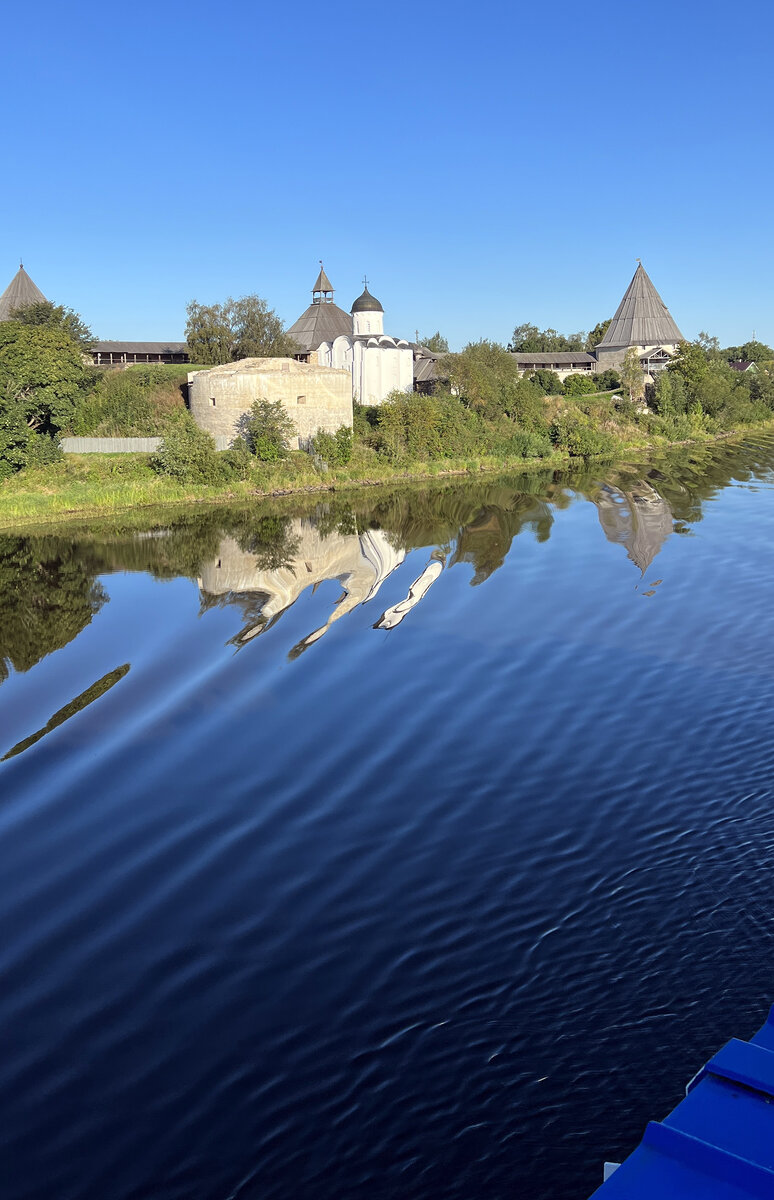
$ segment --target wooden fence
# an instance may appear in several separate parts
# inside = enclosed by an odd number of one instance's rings
[[[81,454],[96,453],[152,453],[158,449],[162,441],[162,437],[65,437],[59,442],[64,453],[77,453]],[[233,439],[219,435],[215,440],[217,450],[226,450]]]

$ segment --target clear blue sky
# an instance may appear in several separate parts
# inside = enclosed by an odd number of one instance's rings
[[[774,8],[763,2],[552,3],[321,3],[212,2],[60,5],[47,0],[4,13],[2,59],[4,184],[0,201],[0,291],[20,260],[49,298],[76,308],[102,339],[180,339],[189,298],[209,302],[257,291],[290,323],[305,309],[321,257],[345,309],[359,292],[363,273],[386,309],[386,331],[405,336],[442,329],[454,347],[484,336],[507,342],[514,325],[526,320],[571,332],[612,315],[640,257],[686,337],[706,328],[726,345],[756,335],[774,344],[772,203],[774,103],[771,81]]]

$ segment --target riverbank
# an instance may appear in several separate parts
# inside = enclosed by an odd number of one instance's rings
[[[217,485],[181,482],[151,471],[149,454],[67,455],[59,462],[25,470],[0,484],[0,531],[19,530],[96,517],[127,517],[136,511],[184,509],[200,505],[236,504],[288,496],[316,495],[347,490],[481,475],[538,473],[547,470],[586,469],[590,463],[612,461],[610,456],[577,457],[557,448],[546,457],[486,456],[411,462],[394,466],[369,456],[363,463],[356,452],[349,464],[320,471],[307,454],[295,453],[275,464],[256,464],[248,478]],[[662,437],[617,445],[613,460],[665,453],[672,449],[774,433],[774,419],[715,434],[697,433],[693,438],[672,442]]]
[[[306,454],[297,453],[276,464],[258,464],[249,478],[218,485],[183,483],[152,472],[147,454],[68,455],[60,462],[25,470],[0,485],[0,529],[7,531],[62,523],[72,519],[119,516],[152,509],[171,510],[199,505],[236,504],[286,496],[315,495],[329,492],[487,474],[517,474],[586,468],[590,462],[611,461],[611,456],[580,458],[558,449],[546,457],[494,456],[410,463],[395,467],[383,462],[359,461],[356,454],[350,464],[320,472]],[[661,438],[648,442],[638,441],[616,447],[615,460],[661,453],[681,446],[698,445],[774,432],[773,420],[717,434],[699,434],[688,440],[670,442]]]
[[[63,462],[41,468],[30,468],[0,485],[0,530],[48,523],[70,517],[108,516],[139,509],[232,503],[290,495],[320,493],[389,484],[486,473],[500,473],[569,467],[571,460],[568,454],[558,451],[546,458],[525,460],[521,457],[482,457],[474,459],[448,459],[433,463],[417,462],[397,469],[384,463],[352,463],[323,472],[315,469],[309,455],[295,454],[280,463],[256,467],[248,479],[213,485],[180,482],[151,472],[146,454],[68,455]]]

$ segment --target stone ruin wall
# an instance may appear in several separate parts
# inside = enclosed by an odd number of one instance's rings
[[[237,363],[232,370],[201,371],[192,375],[189,386],[189,403],[191,412],[199,427],[213,435],[233,439],[239,432],[240,422],[255,400],[280,401],[293,422],[298,437],[291,448],[303,448],[319,429],[333,434],[342,425],[352,428],[353,419],[351,375],[349,371],[310,366],[290,360],[277,360],[277,367],[264,370],[239,370]]]

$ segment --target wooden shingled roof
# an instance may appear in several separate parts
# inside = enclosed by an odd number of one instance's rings
[[[316,350],[324,341],[333,341],[338,335],[350,335],[352,331],[352,317],[332,302],[326,303],[312,303],[286,332],[295,340],[304,352]]]
[[[573,365],[586,365],[596,361],[594,356],[584,351],[526,352],[511,352],[518,365],[529,365],[533,364],[543,366],[556,365],[562,367]]]
[[[9,320],[16,309],[37,303],[46,303],[47,299],[20,264],[18,271],[0,297],[0,322]]]
[[[93,345],[92,353],[135,354],[188,354],[188,346],[186,342],[152,342],[110,341],[98,341]]]
[[[617,348],[636,346],[649,346],[678,343],[684,340],[683,336],[643,267],[640,263],[607,331],[596,349]]]

